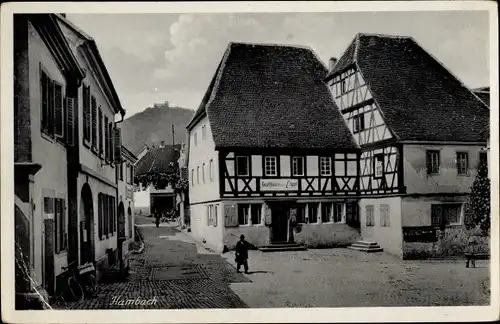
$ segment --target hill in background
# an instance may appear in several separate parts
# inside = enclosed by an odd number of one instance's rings
[[[169,106],[168,102],[161,104],[155,104],[154,107],[150,107],[141,112],[134,115],[124,120],[120,126],[122,130],[122,144],[133,153],[138,154],[144,145],[153,146],[159,146],[165,140],[165,144],[172,145],[172,125],[174,125],[175,135],[175,144],[185,143],[187,134],[186,127],[194,114],[194,110],[184,108],[175,106]]]

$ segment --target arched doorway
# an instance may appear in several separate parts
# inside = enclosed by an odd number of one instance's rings
[[[133,236],[134,226],[131,207],[129,205],[127,212],[128,217],[128,221],[129,227],[128,226],[129,234],[129,238],[132,238]]]
[[[81,194],[81,204],[80,211],[81,209],[80,234],[80,245],[81,249],[80,260],[81,264],[94,261],[94,219],[93,198],[91,189],[88,183],[84,183]]]

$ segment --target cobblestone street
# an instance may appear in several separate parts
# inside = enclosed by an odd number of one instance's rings
[[[130,265],[130,275],[126,282],[100,283],[100,295],[96,298],[67,304],[65,308],[76,309],[171,309],[192,308],[243,308],[247,307],[241,300],[229,287],[229,283],[242,282],[250,282],[244,275],[236,273],[236,270],[217,254],[212,254],[201,249],[191,242],[187,235],[171,227],[163,226],[159,228],[146,224],[140,229],[144,237],[145,243],[144,253],[131,256]],[[138,302],[126,305],[127,300],[133,300]]]

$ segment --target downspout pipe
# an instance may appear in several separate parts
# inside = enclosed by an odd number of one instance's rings
[[[120,268],[120,274],[124,276],[123,252],[122,247],[118,245],[124,243],[119,241],[121,241],[121,240],[119,236],[121,234],[118,232],[119,228],[119,214],[118,216],[119,211],[119,207],[120,203],[119,198],[119,179],[118,172],[122,170],[117,164],[116,166],[115,172],[116,192],[116,202],[117,202],[115,207],[116,213],[116,220],[115,218],[116,223],[115,225],[117,229],[117,233],[116,237],[117,243],[117,250],[122,252],[119,255],[120,259],[118,260]],[[116,122],[115,121],[114,129],[118,128],[117,127],[116,125],[124,121],[125,111],[126,110],[121,110],[123,111],[120,111],[121,116],[121,120]],[[121,156],[120,158],[120,164],[124,163],[121,160]]]

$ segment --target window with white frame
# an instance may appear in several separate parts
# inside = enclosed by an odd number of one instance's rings
[[[377,178],[382,178],[384,174],[384,154],[382,153],[378,154],[375,154],[374,157],[374,177]]]
[[[353,117],[353,132],[356,133],[361,131],[365,129],[364,116],[363,112]]]
[[[322,203],[321,206],[321,218],[323,223],[326,223],[331,222],[332,213],[333,207],[332,208],[332,203]]]
[[[308,205],[307,203],[308,209],[308,223],[317,223],[318,221],[318,213],[319,203],[309,203]]]
[[[383,204],[381,205],[380,206],[380,218],[381,218],[380,222],[380,226],[385,227],[390,227],[390,212],[389,205]]]
[[[440,160],[440,152],[436,150],[428,150],[426,159],[427,171],[428,174],[439,174]]]
[[[366,226],[373,226],[375,225],[374,212],[374,206],[372,205],[367,205],[366,208]]]
[[[262,204],[251,204],[250,206],[251,212],[250,210],[252,224],[255,225],[260,224],[262,220]]]
[[[295,176],[303,176],[304,174],[304,158],[302,157],[293,157],[292,160],[292,175]]]
[[[249,223],[250,204],[238,204],[238,224],[241,225],[248,225]]]
[[[458,175],[467,175],[468,173],[468,153],[466,152],[457,152],[456,155],[456,159]]]
[[[264,160],[265,162],[265,175],[268,176],[276,176],[277,174],[277,158],[274,156],[266,156]]]
[[[320,172],[321,176],[330,176],[332,173],[331,161],[331,157],[321,157],[320,160]]]
[[[462,204],[452,203],[447,203],[443,204],[431,204],[431,221],[433,226],[438,226],[440,227],[450,225],[462,225]]]
[[[212,158],[209,162],[209,171],[210,181],[213,181],[213,162]]]
[[[236,171],[238,176],[248,176],[249,174],[249,160],[248,156],[237,156],[236,159]]]
[[[296,222],[299,223],[306,223],[306,204],[297,204],[296,209]]]
[[[333,222],[336,223],[342,223],[343,221],[342,216],[343,208],[343,204],[341,203],[334,203],[333,208]]]

